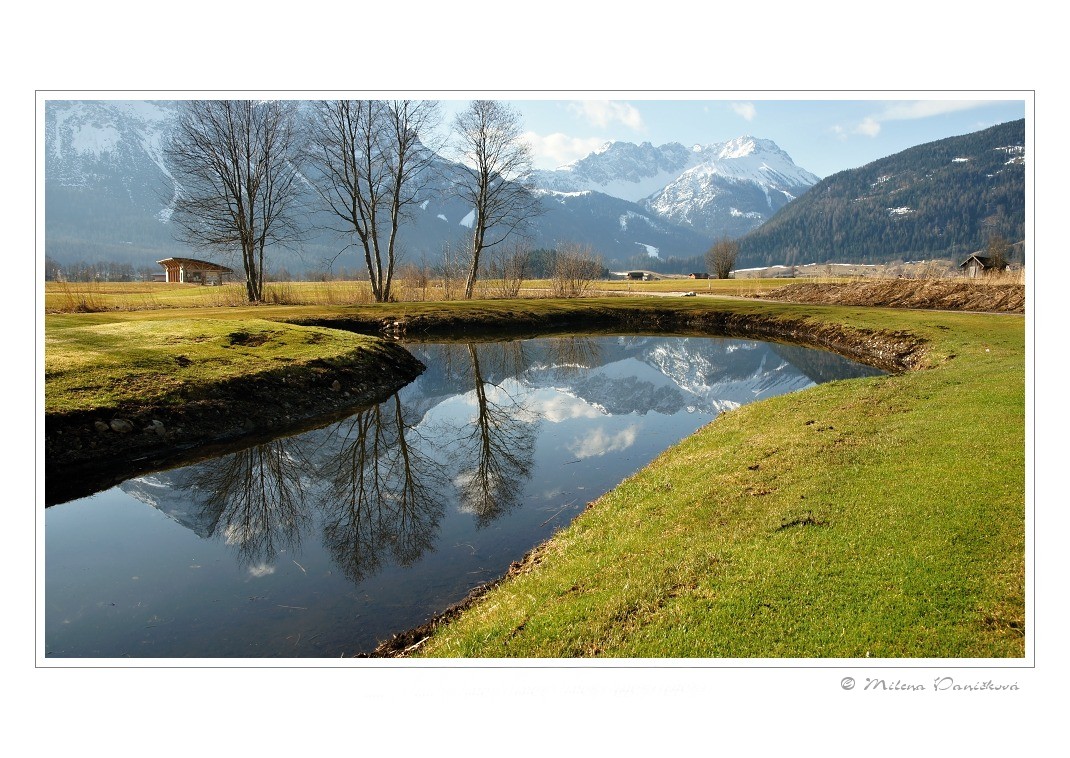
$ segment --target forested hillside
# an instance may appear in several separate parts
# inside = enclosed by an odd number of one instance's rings
[[[921,145],[855,169],[838,173],[826,178],[781,210],[761,227],[740,239],[739,266],[824,262],[851,262],[874,263],[925,258],[958,258],[982,248],[989,235],[998,234],[1015,242],[1024,239],[1025,203],[1025,121],[1019,119],[978,132]]]

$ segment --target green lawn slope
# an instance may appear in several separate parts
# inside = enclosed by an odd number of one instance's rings
[[[529,556],[506,580],[413,649],[419,655],[476,657],[925,658],[988,658],[1024,656],[1024,321],[1020,317],[826,308],[812,310],[819,321],[834,321],[850,328],[907,330],[929,340],[925,369],[877,378],[835,382],[728,412],[593,503],[575,522]]]

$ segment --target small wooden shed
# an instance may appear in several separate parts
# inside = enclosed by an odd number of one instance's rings
[[[689,274],[689,278],[694,279],[709,279],[711,274],[704,272],[694,272]]]
[[[176,257],[156,261],[165,268],[164,282],[199,283],[203,285],[210,284],[220,284],[231,279],[234,273],[231,268],[210,262],[190,258]]]
[[[988,257],[977,254],[973,254],[960,264],[960,268],[968,278],[976,278],[991,273],[1004,270],[1008,267],[1006,261],[997,262]]]

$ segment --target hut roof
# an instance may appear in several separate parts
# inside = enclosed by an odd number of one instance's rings
[[[991,257],[984,256],[976,254],[972,254],[964,261],[960,264],[960,268],[964,268],[972,261],[976,261],[981,267],[986,269],[996,267]],[[1006,267],[1006,262],[1004,261],[1001,267]]]
[[[183,265],[188,268],[209,271],[227,273],[233,273],[233,269],[222,265],[206,261],[196,259],[181,257],[171,257],[156,262],[161,265],[176,264]]]

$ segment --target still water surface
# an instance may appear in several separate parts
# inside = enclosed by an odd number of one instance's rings
[[[570,522],[587,504],[726,409],[824,381],[879,374],[876,370],[821,351],[761,342],[710,338],[599,336],[462,344],[410,344],[409,348],[429,369],[384,403],[326,427],[186,467],[133,478],[111,490],[46,509],[45,644],[48,657],[339,657],[369,651],[392,634],[421,624],[478,585],[503,574],[511,562]]]

